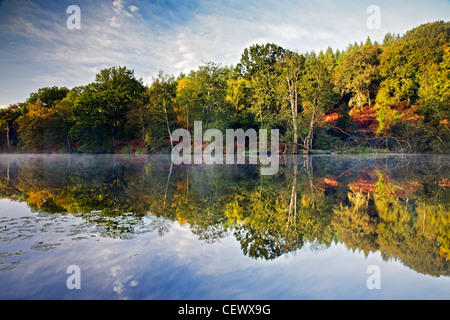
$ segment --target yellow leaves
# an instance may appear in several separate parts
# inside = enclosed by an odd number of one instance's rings
[[[360,192],[355,192],[357,193],[350,192],[348,195],[349,200],[353,205],[354,210],[357,211],[367,211],[368,209],[369,204],[370,194],[366,195]]]
[[[39,208],[44,204],[44,202],[52,196],[51,193],[46,190],[40,190],[36,191],[30,191],[29,196],[29,202]]]
[[[301,199],[301,203],[303,207],[313,207],[311,206],[315,203],[314,202],[311,196],[309,196],[305,194],[304,194]]]
[[[195,91],[195,84],[193,80],[189,78],[185,77],[184,77],[179,80],[177,85],[176,92],[177,100],[187,100],[191,98]]]
[[[187,220],[182,216],[181,212],[177,212],[176,217],[177,220],[181,226],[185,226],[187,222]]]
[[[438,237],[438,241],[440,248],[440,256],[445,258],[447,260],[445,261],[450,261],[450,239],[449,235],[445,234]]]
[[[396,189],[396,187],[392,185],[381,171],[377,172],[378,177],[378,181],[376,184],[375,188],[375,192],[378,197],[383,199],[387,199],[393,195]]]
[[[244,220],[242,207],[240,207],[238,199],[239,198],[236,194],[234,201],[231,202],[226,205],[225,214],[227,218],[229,223],[232,225],[236,224],[240,224]]]
[[[228,87],[227,92],[226,101],[230,102],[236,109],[238,111],[244,110],[245,106],[244,102],[246,97],[246,92],[251,86],[251,82],[243,78],[236,79],[231,79],[227,81]]]
[[[29,110],[27,116],[31,118],[31,119],[36,118],[45,118],[51,114],[52,113],[51,110],[43,106],[42,102],[38,99],[36,102],[36,104],[31,105],[29,108]]]
[[[189,85],[191,81],[186,77],[184,77],[178,81],[177,92],[182,91],[180,90],[186,89]]]
[[[47,108],[43,105],[39,99],[38,99],[35,104],[30,105],[28,113],[22,116],[18,119],[19,127],[18,131],[20,140],[22,141],[24,149],[33,150],[42,150],[44,143],[44,134],[45,130],[49,129],[48,121],[53,112],[52,110]]]
[[[450,261],[450,249],[446,248],[441,248],[440,251],[440,255],[446,259],[446,261]]]
[[[385,104],[376,104],[376,117],[378,121],[378,123],[377,134],[381,135],[383,134],[387,134],[391,127],[395,122],[395,121],[399,119],[400,115],[396,110],[392,109],[389,105]]]

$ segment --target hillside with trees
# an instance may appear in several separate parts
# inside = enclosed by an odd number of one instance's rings
[[[338,152],[386,151],[412,153],[448,153],[450,144],[450,22],[439,21],[422,25],[401,35],[387,34],[382,43],[372,42],[370,38],[350,45],[343,52],[329,48],[325,51],[300,53],[289,50],[272,43],[254,45],[244,50],[236,66],[226,66],[213,62],[208,62],[186,74],[175,76],[160,72],[150,85],[144,85],[143,80],[135,78],[134,71],[120,65],[102,70],[96,76],[93,83],[74,88],[44,87],[30,94],[27,100],[0,110],[0,151],[5,152],[112,153],[149,153],[170,151],[174,144],[171,133],[178,128],[193,130],[194,121],[203,121],[203,129],[280,129],[281,150],[285,153],[307,153],[322,149]]]

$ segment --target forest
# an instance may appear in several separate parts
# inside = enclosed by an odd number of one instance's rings
[[[186,74],[173,75],[160,71],[150,85],[144,85],[143,79],[136,79],[133,71],[124,66],[116,66],[101,70],[92,83],[78,87],[44,87],[30,94],[28,99],[0,110],[0,151],[11,153],[134,153],[138,154],[168,152],[177,142],[172,140],[172,131],[181,128],[193,131],[194,121],[202,121],[204,129],[278,129],[280,133],[280,149],[283,153],[358,152],[448,153],[450,142],[450,22],[439,21],[421,25],[401,35],[388,33],[381,44],[368,39],[350,45],[343,52],[329,47],[326,51],[300,53],[286,49],[272,43],[254,45],[244,50],[236,66],[223,66],[219,63],[207,62]]]

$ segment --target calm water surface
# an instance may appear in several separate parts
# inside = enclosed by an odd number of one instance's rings
[[[260,176],[260,167],[251,165],[193,166],[172,166],[168,155],[138,156],[0,155],[0,299],[9,299],[327,299],[450,299],[450,156],[412,156],[408,155],[281,157],[281,168],[276,176]],[[66,270],[74,265],[79,267],[80,289],[68,289],[67,280],[73,275]]]

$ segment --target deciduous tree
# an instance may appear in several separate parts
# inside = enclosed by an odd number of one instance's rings
[[[119,132],[124,128],[126,121],[126,116],[130,110],[132,102],[144,92],[144,86],[141,80],[134,79],[134,71],[130,70],[125,67],[113,67],[108,69],[103,69],[96,77],[95,82],[86,86],[77,101],[75,107],[75,113],[78,118],[77,120],[81,122],[88,122],[96,121],[108,131],[111,139],[112,147],[116,148],[117,139]]]
[[[336,94],[335,96],[331,77],[324,63],[316,57],[314,53],[307,54],[305,65],[305,74],[302,78],[301,86],[301,90],[300,90],[303,102],[303,117],[308,124],[308,133],[304,141],[304,152],[308,152],[312,149],[314,132],[314,127],[326,111],[336,103]]]

